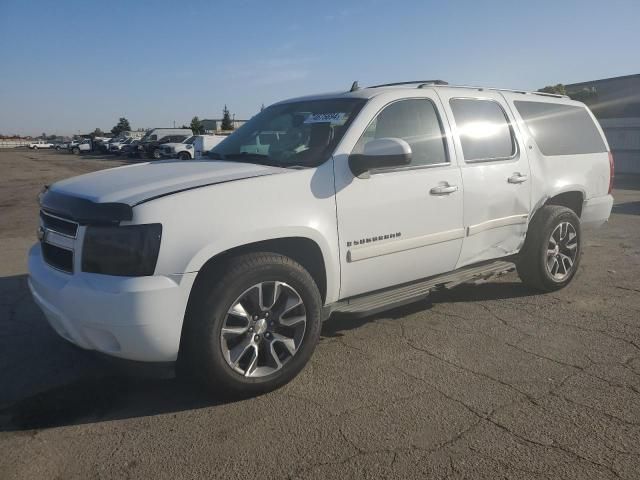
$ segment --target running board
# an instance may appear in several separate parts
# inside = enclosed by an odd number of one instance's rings
[[[444,274],[439,275],[415,282],[384,290],[366,294],[339,301],[327,307],[329,314],[334,312],[357,313],[380,310],[423,297],[436,288],[451,288],[465,282],[484,280],[506,273],[515,269],[515,265],[511,262],[505,261],[494,261],[489,263],[466,267]]]

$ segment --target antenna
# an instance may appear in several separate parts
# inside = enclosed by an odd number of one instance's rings
[[[357,80],[353,82],[351,87],[349,91],[352,92],[359,90],[358,80],[357,82]]]

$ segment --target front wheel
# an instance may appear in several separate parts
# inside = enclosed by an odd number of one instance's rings
[[[34,150],[38,150],[38,147],[37,146],[33,146],[32,149]]]
[[[152,155],[154,159],[160,159],[161,157],[161,153],[160,149],[154,149]]]
[[[178,156],[178,159],[183,160],[190,160],[191,158],[190,154],[187,152],[180,152]]]
[[[322,302],[318,288],[311,276],[302,266],[288,257],[271,253],[253,253],[232,258],[224,269],[224,273],[211,284],[200,283],[195,302],[186,319],[181,356],[186,359],[186,368],[211,390],[224,396],[252,396],[275,389],[292,380],[303,368],[313,353],[320,334]]]
[[[565,207],[553,205],[548,205],[541,208],[530,224],[524,246],[520,254],[517,264],[517,270],[520,278],[526,285],[537,290],[549,292],[560,289],[569,284],[575,275],[580,261],[581,251],[581,231],[580,220],[573,211]]]
[[[72,149],[72,153],[75,155],[79,155],[80,153],[80,149],[77,147],[75,147]]]

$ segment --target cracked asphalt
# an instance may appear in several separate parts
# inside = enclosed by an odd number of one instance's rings
[[[436,293],[429,300],[366,318],[334,317],[323,326],[322,338],[309,365],[292,383],[273,393],[234,403],[208,398],[194,387],[176,380],[156,380],[128,375],[110,363],[67,344],[53,333],[29,296],[26,285],[26,251],[35,239],[37,208],[35,198],[42,184],[75,174],[118,164],[112,160],[24,150],[0,154],[0,343],[0,479],[73,478],[319,478],[391,478],[638,479],[640,472],[640,177],[620,177],[616,183],[614,212],[608,225],[587,236],[580,270],[569,288],[545,296],[525,289],[514,273],[477,286],[464,286]]]

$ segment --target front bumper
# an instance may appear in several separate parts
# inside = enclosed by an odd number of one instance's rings
[[[586,200],[583,205],[581,217],[581,223],[584,228],[597,228],[604,224],[608,220],[612,210],[613,202],[613,197],[610,195],[604,195]]]
[[[190,291],[197,273],[142,277],[122,277],[85,273],[68,274],[55,270],[44,262],[39,244],[35,244],[29,252],[29,286],[35,301],[42,310],[51,326],[60,336],[82,348],[125,359],[149,362],[171,362],[177,359],[183,320]]]

